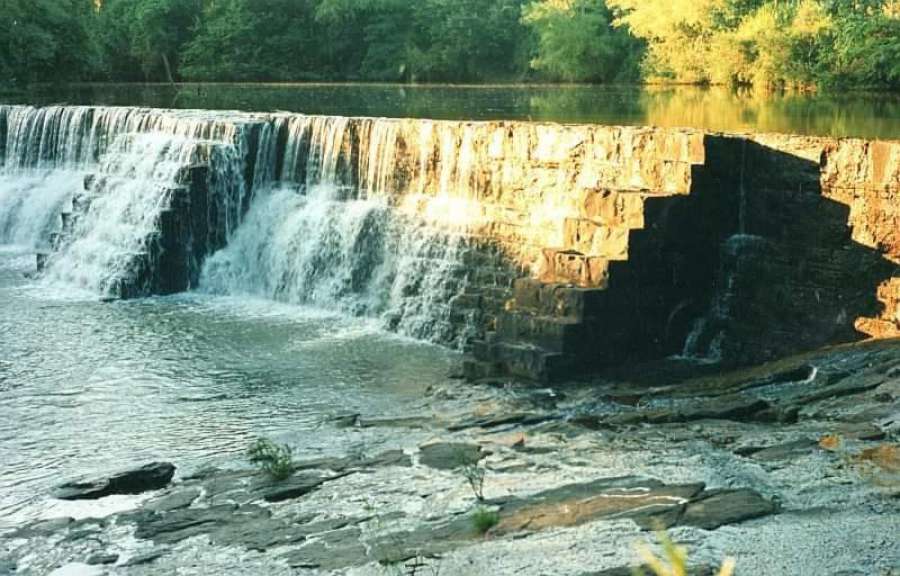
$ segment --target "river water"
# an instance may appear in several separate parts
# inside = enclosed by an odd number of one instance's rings
[[[137,106],[222,110],[287,111],[307,114],[460,120],[528,120],[567,123],[594,123],[616,125],[651,125],[694,128],[728,132],[774,132],[829,136],[900,139],[900,95],[895,93],[855,92],[822,93],[770,92],[682,86],[543,86],[539,85],[493,86],[346,84],[187,84],[176,86],[99,84],[35,89],[23,95],[0,95],[0,102],[22,104],[66,104]]]
[[[339,119],[296,117],[296,135],[285,144],[293,159],[283,179],[274,177],[261,144],[256,181],[244,182],[247,119],[235,114],[179,113],[112,108],[60,108],[0,107],[0,121],[6,128],[0,172],[0,463],[0,531],[36,518],[101,513],[95,508],[77,508],[49,498],[54,485],[73,478],[105,474],[158,459],[177,463],[180,475],[206,465],[247,466],[244,452],[256,437],[267,437],[294,445],[299,459],[353,450],[330,422],[333,416],[356,412],[368,416],[404,414],[429,386],[446,383],[457,352],[427,342],[441,320],[428,298],[440,297],[447,246],[421,230],[394,226],[378,200],[340,201],[335,168],[346,122]],[[233,240],[200,274],[200,282],[184,295],[117,301],[103,299],[116,280],[132,274],[134,258],[152,238],[179,170],[200,159],[207,161],[216,183],[209,193],[228,200],[216,216],[221,234]],[[42,277],[33,279],[37,250],[46,250],[63,213],[72,211],[77,201],[89,206]],[[243,227],[239,208],[252,192],[256,198]],[[264,131],[276,120],[256,118],[252,125]],[[385,331],[386,314],[393,318],[393,332]]]
[[[33,250],[6,246],[0,249],[0,476],[0,529],[31,519],[73,512],[62,503],[48,498],[52,486],[74,476],[100,474],[161,458],[180,464],[180,473],[208,464],[240,465],[247,446],[262,435],[293,444],[302,458],[347,451],[327,422],[331,416],[353,412],[368,415],[401,414],[429,385],[445,382],[454,354],[448,350],[383,332],[375,322],[264,300],[196,294],[109,303],[76,296],[67,287],[32,281],[23,276],[34,268]]]

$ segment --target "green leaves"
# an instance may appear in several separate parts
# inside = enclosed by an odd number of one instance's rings
[[[275,480],[285,480],[293,474],[294,468],[292,448],[288,445],[279,445],[267,439],[258,439],[251,447],[248,451],[249,461],[257,466]]]
[[[0,69],[6,82],[21,83],[75,79],[90,74],[97,62],[97,52],[87,33],[86,20],[90,17],[91,7],[90,0],[0,0]]]
[[[900,2],[885,0],[407,0],[103,0],[98,10],[94,0],[0,0],[0,79],[15,83],[88,79],[254,81],[353,80],[481,82],[513,81],[529,78],[574,82],[615,82],[656,79],[696,83],[751,84],[760,88],[844,86],[872,88],[900,88]]]
[[[639,75],[638,64],[642,49],[641,44],[628,34],[626,29],[612,27],[612,15],[604,2],[596,0],[574,0],[568,4],[552,0],[543,0],[531,4],[524,9],[522,22],[531,28],[538,38],[537,56],[530,62],[533,68],[545,74],[549,79],[576,82],[609,82],[637,80]]]

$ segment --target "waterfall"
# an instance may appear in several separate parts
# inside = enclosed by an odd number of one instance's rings
[[[45,277],[47,281],[68,283],[106,296],[139,273],[138,261],[147,255],[160,235],[160,215],[169,208],[174,191],[184,186],[184,170],[195,165],[207,166],[206,237],[198,240],[213,249],[223,246],[236,229],[249,203],[252,182],[267,180],[275,145],[271,126],[251,115],[232,114],[222,118],[203,111],[174,111],[111,107],[52,107],[0,106],[0,229],[0,242],[45,247],[53,240],[58,251],[49,258]],[[250,133],[261,124],[252,181],[248,183],[246,161],[251,151]]]
[[[443,123],[284,114],[219,113],[114,107],[0,106],[0,242],[55,248],[46,261],[44,281],[82,288],[99,295],[138,296],[169,290],[148,277],[175,273],[160,268],[179,266],[176,276],[188,278],[176,289],[199,288],[211,293],[252,295],[379,319],[386,328],[418,338],[461,344],[469,335],[469,325],[452,304],[466,289],[470,273],[462,263],[473,246],[467,227],[481,215],[474,194],[478,136],[471,126],[459,130]]]
[[[134,271],[136,256],[148,251],[148,243],[159,227],[159,215],[168,205],[171,191],[179,186],[178,175],[184,167],[211,158],[210,143],[181,137],[152,133],[136,135],[122,135],[104,155],[91,185],[77,200],[88,208],[77,220],[71,233],[72,241],[50,260],[46,277],[52,281],[63,282],[103,294],[108,294]],[[226,224],[226,231],[237,226],[234,209],[226,209],[221,216]],[[241,191],[225,191],[223,197],[232,199],[231,206],[241,201]]]
[[[51,234],[59,227],[59,216],[71,203],[71,198],[81,190],[84,173],[74,170],[59,170],[45,171],[41,170],[28,174],[11,175],[0,171],[0,244],[10,244],[28,247],[46,247]]]
[[[352,127],[345,117],[295,117],[285,119],[286,145],[279,181],[257,193],[248,215],[228,246],[207,260],[200,281],[201,288],[211,293],[249,295],[380,319],[384,327],[417,338],[462,344],[465,330],[451,320],[451,302],[465,287],[465,271],[461,260],[467,245],[462,235],[433,225],[396,205],[391,188],[395,174],[398,124],[390,120],[369,120]]]

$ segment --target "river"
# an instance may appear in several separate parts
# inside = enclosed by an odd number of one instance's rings
[[[894,139],[900,137],[900,94],[861,92],[821,93],[780,93],[683,86],[543,86],[539,85],[489,86],[346,84],[226,84],[142,85],[89,84],[62,88],[46,87],[18,96],[0,94],[0,103],[41,104],[53,103],[142,106],[223,110],[283,111],[327,115],[425,118],[455,120],[521,120],[622,125],[655,125],[669,127],[685,127],[728,132],[775,132],[831,136]]]

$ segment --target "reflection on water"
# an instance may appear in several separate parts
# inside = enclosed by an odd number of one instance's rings
[[[0,96],[0,102],[31,104],[64,103],[215,109],[236,109],[265,112],[279,110],[314,114],[485,120],[536,120],[568,123],[643,124],[692,127],[725,132],[756,131],[877,138],[900,138],[900,95],[871,93],[815,94],[784,93],[770,94],[757,91],[735,91],[727,88],[608,86],[427,86],[331,84],[286,85],[256,84],[190,84],[177,87],[154,85],[87,85],[58,89],[41,89],[17,96]]]
[[[444,382],[454,354],[439,348],[386,335],[360,319],[350,319],[271,302],[187,295],[104,304],[94,300],[80,300],[28,283],[22,273],[34,267],[34,255],[0,247],[0,463],[0,530],[34,517],[60,515],[62,503],[47,499],[53,484],[85,474],[101,474],[158,459],[174,461],[183,473],[209,462],[235,464],[254,437],[265,435],[294,444],[302,458],[347,448],[324,421],[334,414],[356,412],[366,415],[401,414],[421,398],[425,387]]]

